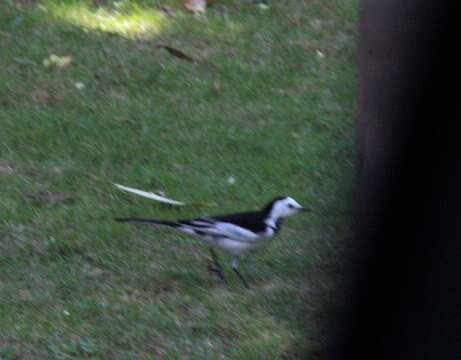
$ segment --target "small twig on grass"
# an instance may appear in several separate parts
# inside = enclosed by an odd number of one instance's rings
[[[155,46],[158,48],[162,48],[168,51],[168,53],[169,53],[174,56],[181,59],[192,62],[195,62],[195,60],[191,57],[187,55],[183,52],[179,50],[167,45],[160,44]]]

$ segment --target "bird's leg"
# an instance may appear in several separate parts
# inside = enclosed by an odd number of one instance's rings
[[[239,260],[237,256],[234,256],[232,259],[232,268],[233,270],[238,276],[243,283],[246,288],[249,289],[250,289],[249,286],[246,281],[243,277],[238,270],[238,266]]]
[[[210,251],[213,261],[215,267],[209,267],[209,270],[216,273],[220,278],[222,280],[225,282],[226,282],[226,280],[223,274],[221,265],[220,264],[218,260],[218,257],[213,248],[210,247]]]

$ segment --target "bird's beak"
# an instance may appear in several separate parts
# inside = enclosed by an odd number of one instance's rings
[[[309,212],[316,213],[316,212],[309,208],[306,208],[304,207],[300,209],[300,211],[307,212]]]

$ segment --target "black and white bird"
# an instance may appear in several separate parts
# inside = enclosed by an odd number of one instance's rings
[[[233,270],[241,280],[247,289],[249,287],[247,282],[238,270],[239,258],[241,255],[264,244],[267,240],[273,237],[280,229],[283,219],[302,211],[312,211],[311,209],[303,207],[291,197],[285,196],[275,198],[260,211],[255,211],[216,216],[174,221],[150,219],[132,218],[119,218],[114,220],[119,222],[140,223],[170,227],[187,234],[197,237],[210,246],[210,250],[215,267],[210,269],[218,274],[221,279],[225,281],[222,270],[216,254],[213,248],[219,248],[232,255],[231,265]]]

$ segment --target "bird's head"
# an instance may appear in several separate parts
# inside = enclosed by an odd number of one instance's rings
[[[284,218],[295,214],[301,211],[312,211],[312,210],[304,207],[291,197],[285,196],[283,197],[279,197],[274,199],[268,204],[264,207],[263,211],[267,213],[271,217],[276,219],[280,218]]]

